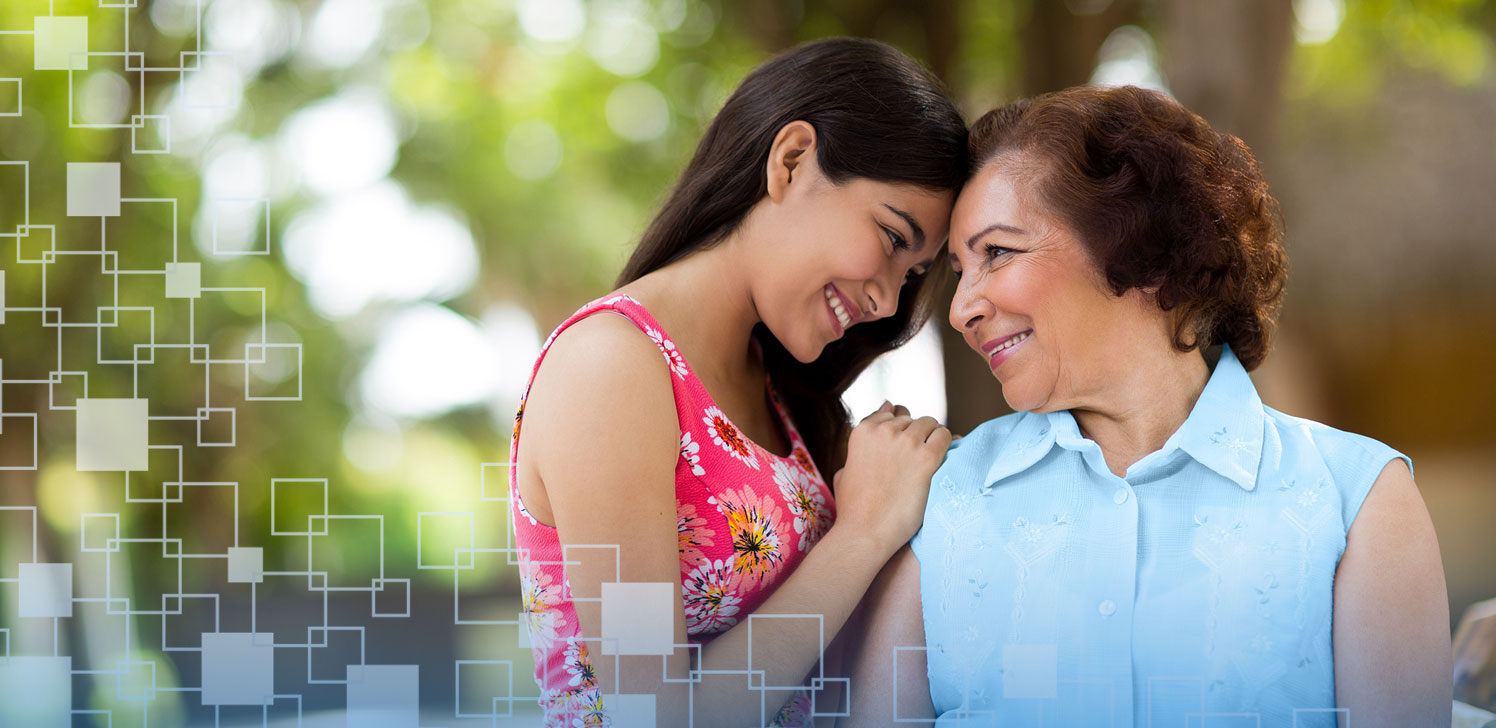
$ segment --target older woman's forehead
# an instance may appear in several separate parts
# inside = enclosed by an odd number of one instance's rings
[[[1024,227],[1024,219],[1031,216],[1034,212],[1020,189],[1020,178],[1010,171],[984,169],[964,187],[953,208],[951,226],[951,240],[961,240],[981,229],[993,224],[1004,224],[1014,227]]]

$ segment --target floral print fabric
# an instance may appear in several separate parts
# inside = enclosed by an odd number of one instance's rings
[[[786,457],[777,456],[747,438],[721,411],[668,335],[638,301],[627,296],[614,296],[589,303],[561,324],[545,343],[530,378],[539,367],[555,337],[579,319],[609,310],[628,317],[659,349],[669,369],[681,433],[675,479],[681,594],[690,641],[700,644],[738,624],[762,604],[828,530],[836,517],[831,490],[816,468],[783,403],[769,385],[769,399],[792,450]],[[611,725],[570,597],[557,530],[533,518],[519,498],[516,469],[510,468],[511,515],[520,562],[523,620],[531,641],[546,726],[603,726]],[[772,717],[772,726],[809,726],[811,710],[809,694],[802,691]],[[523,397],[515,419],[510,453],[517,453],[524,411]]]

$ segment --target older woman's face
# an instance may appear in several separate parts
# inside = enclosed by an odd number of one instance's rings
[[[1009,155],[988,162],[964,188],[955,204],[950,232],[950,262],[960,278],[950,312],[950,322],[986,362],[1001,383],[1005,400],[1014,410],[1047,412],[1086,406],[1096,397],[1103,396],[1117,371],[1140,353],[1140,344],[1155,346],[1161,335],[1167,341],[1167,320],[1158,308],[1137,290],[1115,297],[1081,243],[1057,216],[1044,209],[1033,188],[1036,166],[1028,159]]]

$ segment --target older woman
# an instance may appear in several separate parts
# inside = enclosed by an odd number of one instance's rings
[[[953,209],[950,261],[960,277],[949,320],[988,363],[1015,414],[994,418],[954,444],[933,481],[922,531],[869,592],[870,630],[854,675],[852,724],[888,724],[896,703],[899,717],[939,716],[938,725],[1067,726],[1449,726],[1451,667],[1447,598],[1435,534],[1405,456],[1372,439],[1278,412],[1262,403],[1247,373],[1263,361],[1286,272],[1277,207],[1249,150],[1163,94],[1135,88],[1082,87],[1013,104],[984,115],[969,137],[974,174]],[[1368,341],[1368,355],[1397,342]]]

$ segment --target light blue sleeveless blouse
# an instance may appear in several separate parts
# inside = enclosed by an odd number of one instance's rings
[[[923,527],[912,543],[919,562],[929,675],[939,726],[1296,727],[1336,725],[1332,625],[1333,580],[1349,527],[1376,478],[1389,460],[1405,456],[1374,440],[1265,408],[1240,361],[1226,347],[1188,419],[1161,448],[1133,464],[1121,479],[1110,472],[1096,443],[1082,437],[1071,413],[1015,413],[989,421],[952,445],[945,462],[934,476]]]

